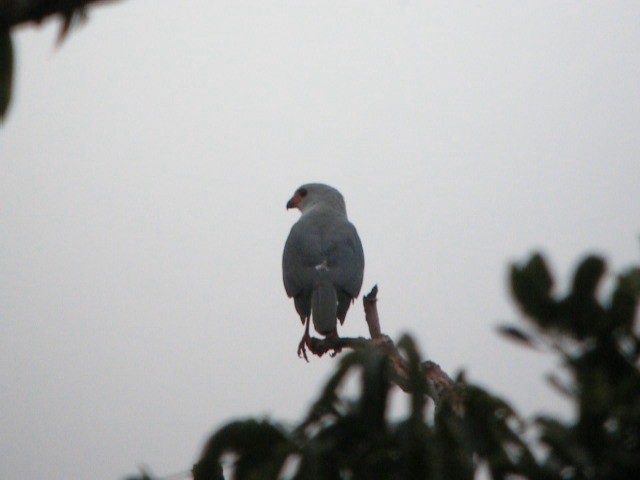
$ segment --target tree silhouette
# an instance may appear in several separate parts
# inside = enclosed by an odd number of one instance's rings
[[[86,19],[87,8],[92,4],[112,3],[118,0],[0,0],[0,123],[4,119],[11,100],[14,67],[15,62],[11,34],[12,29],[18,26],[30,23],[39,24],[49,17],[58,16],[62,21],[57,43],[62,42],[74,25]]]
[[[609,299],[600,302],[596,293],[607,266],[602,258],[590,255],[578,264],[570,291],[564,295],[554,293],[554,281],[544,258],[536,253],[526,263],[511,266],[511,291],[524,317],[524,326],[505,325],[498,330],[508,338],[528,347],[543,349],[560,358],[569,379],[565,384],[554,375],[548,376],[551,386],[570,398],[576,410],[576,421],[564,422],[542,414],[527,426],[507,402],[466,381],[462,373],[432,402],[428,401],[431,386],[417,348],[410,336],[403,336],[393,348],[375,341],[355,342],[353,351],[344,355],[306,416],[294,428],[266,419],[234,420],[212,435],[192,471],[194,480],[220,480],[223,476],[221,461],[228,453],[234,457],[228,476],[239,480],[292,478],[298,480],[377,479],[471,480],[482,465],[494,479],[518,478],[536,480],[598,479],[636,479],[640,471],[640,342],[637,322],[640,293],[640,268],[634,267],[619,275]],[[397,374],[394,355],[401,356],[406,371],[405,386],[411,407],[405,418],[392,422],[387,416],[387,400]],[[346,397],[340,387],[351,374],[359,376],[360,388],[356,399]],[[528,427],[538,433],[535,441],[527,442],[523,434]]]

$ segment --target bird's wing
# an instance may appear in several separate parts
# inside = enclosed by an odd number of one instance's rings
[[[358,297],[362,285],[364,265],[364,254],[360,239],[354,226],[343,215],[337,215],[324,211],[303,215],[292,228],[286,243],[283,256],[283,277],[286,291],[290,297],[298,295],[301,291],[312,288],[319,275],[319,267],[324,264],[328,269],[328,275],[334,286],[345,291],[352,297]]]
[[[283,255],[283,278],[286,291],[289,297],[295,296],[306,289],[311,289],[317,274],[316,265],[322,263],[322,235],[314,221],[303,216],[292,228],[285,244]]]
[[[357,297],[360,291],[363,279],[364,265],[364,255],[362,245],[355,227],[347,219],[342,219],[326,232],[324,239],[323,246],[324,253],[328,261],[329,270],[329,274],[335,286],[344,290],[352,297]]]

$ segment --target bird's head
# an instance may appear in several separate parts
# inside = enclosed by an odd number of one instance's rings
[[[316,183],[304,184],[296,190],[293,196],[287,203],[287,209],[293,208],[297,208],[303,213],[311,208],[315,206],[321,205],[332,208],[342,213],[346,213],[345,201],[339,191],[332,187],[324,184]]]

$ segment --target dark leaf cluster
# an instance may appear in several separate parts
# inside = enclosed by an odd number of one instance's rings
[[[61,25],[57,41],[58,46],[66,38],[72,28],[85,21],[87,17],[86,10],[88,4],[103,3],[108,0],[0,0],[0,125],[6,117],[12,98],[14,73],[16,68],[14,50],[12,39],[12,29],[26,23],[40,23],[45,19],[52,16],[58,16],[61,20]]]
[[[571,287],[565,295],[554,293],[554,280],[542,255],[535,255],[523,265],[514,265],[511,270],[511,286],[514,297],[529,323],[526,329],[511,326],[502,328],[502,332],[520,342],[538,348],[545,346],[560,356],[567,378],[563,381],[555,375],[549,376],[550,384],[575,403],[577,420],[569,424],[541,415],[536,422],[540,435],[540,440],[548,452],[541,465],[545,478],[572,479],[625,479],[640,478],[640,339],[638,335],[637,313],[640,296],[640,268],[634,267],[618,276],[609,299],[600,301],[598,290],[606,269],[605,260],[596,256],[588,256],[580,262],[574,273]]]
[[[13,74],[14,62],[13,44],[10,34],[8,30],[0,30],[0,123],[2,122],[8,109],[12,93]]]
[[[235,458],[231,476],[237,480],[291,478],[297,480],[332,480],[339,479],[368,480],[398,479],[427,480],[471,479],[478,465],[484,462],[496,478],[505,478],[512,473],[526,474],[535,468],[535,461],[519,435],[520,420],[506,403],[477,387],[467,385],[460,380],[442,399],[434,415],[428,415],[427,386],[420,357],[410,337],[404,336],[397,346],[408,362],[411,390],[406,418],[390,422],[387,410],[391,385],[389,358],[379,349],[371,346],[346,354],[304,419],[295,428],[287,429],[273,422],[250,420],[235,421],[225,426],[211,437],[194,469],[194,480],[219,480],[220,463],[228,453]],[[352,373],[359,377],[360,387],[355,398],[347,398],[341,391],[341,387]]]
[[[250,419],[234,421],[221,428],[210,438],[192,472],[194,480],[222,480],[224,463],[227,477],[239,480],[340,480],[472,480],[482,467],[494,479],[565,480],[611,480],[640,478],[640,342],[637,322],[640,293],[640,268],[632,268],[618,276],[607,301],[600,300],[598,289],[607,268],[603,259],[589,255],[578,265],[567,293],[561,295],[554,292],[554,279],[543,256],[535,255],[525,263],[511,267],[510,282],[514,298],[527,320],[525,326],[502,326],[500,332],[521,345],[550,351],[562,361],[564,377],[549,376],[550,384],[573,402],[577,415],[568,423],[542,414],[526,426],[507,402],[465,381],[462,374],[438,399],[438,404],[433,409],[425,374],[430,362],[423,362],[413,340],[405,335],[396,345],[408,372],[403,386],[410,406],[404,418],[390,420],[388,413],[389,394],[396,385],[388,351],[369,344],[344,355],[305,417],[298,424],[286,427],[273,421]],[[353,376],[360,381],[356,395],[346,395],[344,386]],[[525,441],[525,426],[534,429],[538,439]]]

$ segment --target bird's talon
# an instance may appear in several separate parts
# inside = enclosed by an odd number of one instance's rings
[[[304,358],[306,362],[310,362],[309,361],[306,351],[305,344],[305,340],[303,339],[299,344],[297,353],[299,358]]]
[[[342,351],[342,347],[335,347],[330,354],[331,358],[333,358],[337,356]]]

